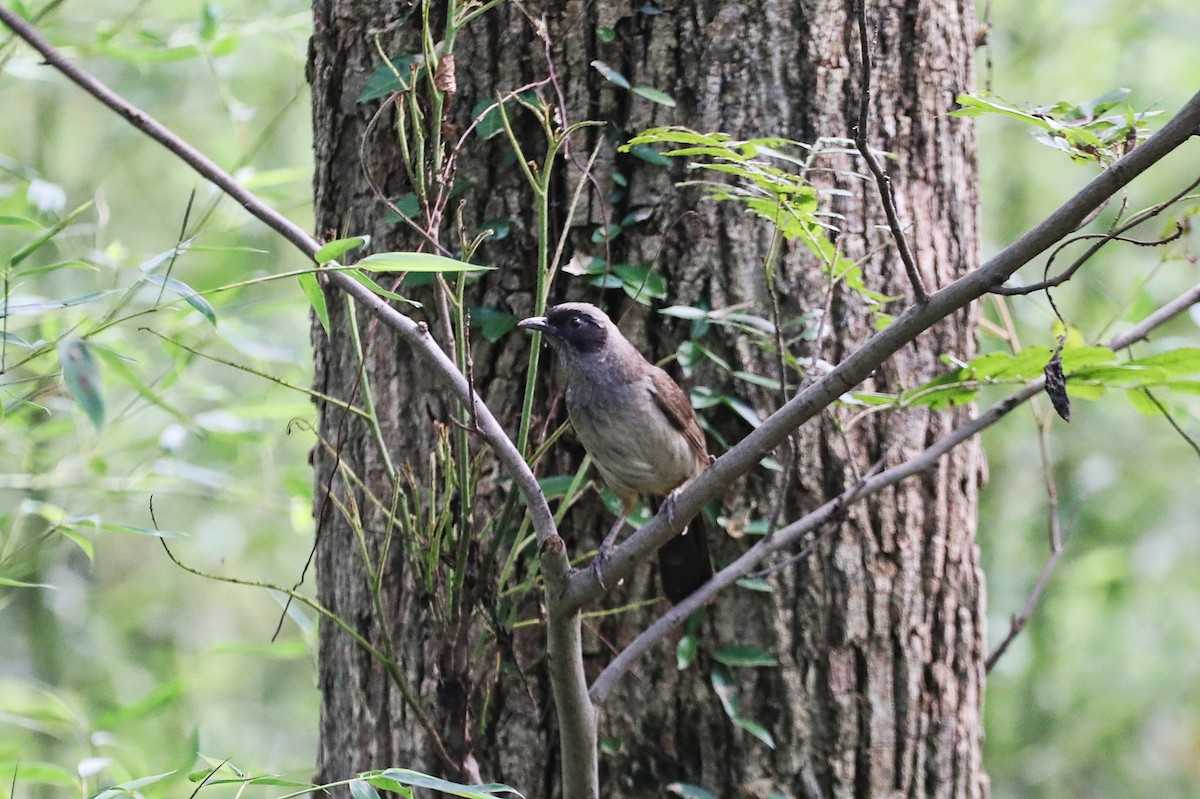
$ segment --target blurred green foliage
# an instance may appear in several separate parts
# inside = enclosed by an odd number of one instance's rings
[[[986,698],[985,763],[996,799],[1134,796],[1192,797],[1200,791],[1200,568],[1196,494],[1200,468],[1196,452],[1161,418],[1139,414],[1119,391],[1101,401],[1076,403],[1071,422],[1051,421],[1048,438],[1065,541],[1065,552],[1032,621],[990,673]],[[1132,5],[1114,0],[1021,3],[991,2],[990,85],[984,50],[978,62],[979,86],[1026,107],[1084,100],[1126,86],[1133,109],[1175,111],[1200,87],[1200,7],[1190,0],[1160,0]],[[1007,633],[1010,615],[1020,612],[1048,555],[1047,500],[1032,411],[1023,408],[984,435],[991,479],[983,494],[979,534],[988,586],[989,634],[993,646]],[[996,251],[1037,221],[1093,174],[1097,167],[1072,164],[1067,156],[1033,142],[1028,125],[993,117],[978,120],[986,255]],[[1195,223],[1174,251],[1112,244],[1054,297],[1069,323],[1092,343],[1116,332],[1197,282]],[[1131,186],[1127,207],[1139,209],[1171,195],[1200,175],[1195,146],[1190,144]],[[1041,293],[1010,300],[1023,346],[1054,346],[1054,315]],[[1168,324],[1151,342],[1132,348],[1135,356],[1195,343],[1200,316],[1194,313]],[[1196,402],[1163,395],[1188,434],[1200,438]],[[1151,238],[1169,230],[1167,219],[1141,228],[1141,237]],[[1027,284],[1041,279],[1041,268],[1030,265],[1021,274]],[[985,315],[998,320],[993,300],[984,301]],[[1050,414],[1048,402],[1039,401],[1038,414]],[[985,335],[986,348],[1003,346]],[[1112,219],[1116,202],[1099,219]]]
[[[15,47],[0,33],[0,218],[0,251],[12,313],[4,321],[0,493],[0,576],[51,588],[0,588],[0,796],[15,782],[19,796],[79,795],[113,783],[177,769],[178,775],[159,784],[172,796],[192,792],[183,775],[204,764],[197,752],[259,773],[288,771],[304,780],[311,769],[316,727],[312,625],[298,613],[270,643],[281,608],[269,593],[204,581],[173,567],[154,536],[150,508],[180,559],[206,571],[290,584],[299,578],[312,537],[306,428],[315,414],[306,395],[213,360],[218,358],[306,387],[312,375],[305,298],[293,279],[218,291],[219,287],[307,266],[301,257],[171,156],[47,68],[28,49]],[[194,144],[306,228],[310,226],[311,137],[303,66],[310,16],[301,3],[249,2],[227,7],[174,2],[101,2],[57,8],[38,27],[71,57]],[[88,357],[77,358],[98,382],[103,419],[94,425],[56,379],[60,352],[79,357],[79,336],[86,336]],[[93,205],[14,267],[11,256],[88,201]],[[92,295],[94,300],[18,313],[16,306]],[[181,300],[180,285],[206,294]]]
[[[170,565],[153,528],[182,560],[205,571],[289,584],[300,576],[311,540],[309,448],[312,408],[303,392],[228,365],[232,363],[301,387],[310,379],[307,303],[294,279],[214,290],[305,266],[301,258],[171,157],[0,35],[0,219],[0,258],[7,259],[88,202],[93,203],[8,273],[11,304],[101,296],[6,318],[0,388],[5,433],[0,444],[0,683],[0,797],[19,759],[18,795],[47,796],[178,770],[158,785],[170,796],[191,792],[183,774],[228,758],[244,773],[283,773],[303,781],[311,768],[316,722],[312,622],[296,609],[271,644],[281,605],[265,592],[200,580]],[[1200,539],[1195,538],[1197,455],[1161,418],[1145,416],[1113,391],[1104,401],[1078,404],[1071,424],[1050,421],[1048,439],[1067,549],[1040,608],[989,678],[986,761],[995,797],[1192,796],[1200,789]],[[309,120],[303,67],[309,14],[303,3],[259,0],[223,7],[158,0],[129,4],[99,0],[55,8],[38,26],[70,56],[194,144],[302,225],[311,228]],[[1037,2],[992,2],[989,46],[980,53],[979,86],[1023,107],[1080,102],[1126,86],[1134,109],[1174,111],[1200,84],[1200,13],[1192,0]],[[980,527],[994,644],[1024,603],[1048,554],[1045,488],[1032,412],[1023,409],[986,434],[990,473]],[[986,250],[993,253],[1054,208],[1097,169],[1035,143],[1027,126],[990,115],[978,121]],[[1092,344],[1196,282],[1195,262],[1117,243],[1054,295],[1068,323]],[[1198,172],[1193,148],[1185,148],[1130,190],[1130,209],[1161,200]],[[1022,347],[1054,347],[1054,315],[1042,295],[1009,300]],[[1196,340],[1196,317],[1182,317],[1136,355]],[[56,345],[79,369],[74,400],[58,383]],[[158,257],[153,273],[201,293],[212,314],[177,286],[151,283],[141,269]],[[1197,437],[1196,404],[1172,397],[1186,430]],[[96,331],[109,314],[135,317]],[[85,357],[72,337],[89,332]],[[100,395],[87,394],[88,377],[99,380]],[[1195,231],[1180,244],[1196,253]],[[984,315],[1002,320],[990,298]],[[987,350],[1008,346],[985,336]]]

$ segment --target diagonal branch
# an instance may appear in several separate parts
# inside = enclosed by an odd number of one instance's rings
[[[935,465],[942,456],[1000,420],[1044,389],[1045,378],[1041,376],[994,405],[986,412],[964,424],[910,460],[865,479],[812,512],[760,541],[686,599],[675,606],[635,638],[599,675],[590,689],[592,700],[598,704],[608,695],[624,673],[664,636],[715,595],[749,574],[769,556],[805,540],[810,534],[840,517],[850,505]],[[1121,349],[1145,338],[1153,330],[1200,301],[1199,283],[1126,332],[1114,338],[1108,345],[1113,349]],[[1048,572],[1039,583],[1049,579]]]
[[[578,607],[597,599],[604,594],[603,585],[615,585],[683,528],[711,500],[755,466],[762,457],[784,441],[788,435],[846,392],[852,390],[902,347],[941,320],[969,305],[1068,234],[1097,206],[1200,131],[1200,93],[1195,94],[1182,109],[1155,134],[1095,178],[1047,218],[979,267],[928,297],[927,302],[913,305],[891,324],[871,337],[863,346],[768,417],[759,427],[708,467],[678,495],[671,520],[662,513],[619,545],[601,569],[578,572],[570,577],[565,599]]]
[[[1064,270],[1052,278],[1048,277],[1039,282],[1022,286],[995,286],[990,291],[994,294],[1009,296],[1023,295],[1058,286],[1068,280],[1100,250],[1112,241],[1120,241],[1146,247],[1159,246],[1178,239],[1185,231],[1177,223],[1175,232],[1158,240],[1142,241],[1125,238],[1123,234],[1155,216],[1186,197],[1200,185],[1199,176],[1172,197],[1138,213],[1125,223],[1107,233],[1089,234],[1071,238],[1059,245],[1047,260],[1044,271],[1048,273],[1056,256],[1066,247],[1075,242],[1091,238],[1097,240],[1081,255]]]
[[[559,721],[563,762],[571,764],[574,771],[563,778],[570,796],[598,796],[598,754],[595,709],[589,699],[584,671],[579,611],[557,600],[572,568],[545,496],[525,459],[484,402],[472,390],[469,382],[429,333],[426,325],[408,318],[342,271],[321,271],[319,275],[372,311],[381,322],[396,330],[463,406],[471,409],[477,432],[490,444],[526,499],[542,554],[542,564],[548,590],[548,625],[547,636],[550,674]],[[305,231],[246,190],[216,164],[144,112],[132,105],[86,72],[67,61],[58,50],[6,6],[0,5],[0,20],[35,49],[53,66],[106,106],[173,153],[298,248],[308,259],[314,259],[319,243]]]
[[[315,238],[247,190],[219,166],[149,115],[118,95],[90,74],[69,61],[51,44],[11,9],[0,4],[0,21],[44,57],[46,62],[138,129],[173,153],[237,202],[251,214],[281,235],[307,257],[312,260],[321,245]],[[333,270],[320,272],[328,281],[366,306],[387,325],[395,330],[433,370],[436,377],[463,404],[473,408],[480,435],[495,449],[529,505],[538,539],[543,545],[558,534],[552,514],[531,470],[487,406],[471,393],[467,380],[428,332],[424,325],[404,316],[347,274]],[[562,559],[550,558],[546,565],[549,580],[562,579],[571,569],[564,553]]]
[[[551,615],[552,669],[560,721],[574,729],[564,729],[564,744],[572,734],[595,735],[594,712],[583,689],[577,609],[604,593],[599,578],[613,584],[650,556],[731,482],[751,470],[760,458],[842,394],[859,384],[898,350],[938,322],[970,304],[1076,228],[1092,210],[1200,130],[1200,97],[1198,93],[1159,131],[1096,178],[1045,220],[980,267],[908,309],[828,374],[788,402],[702,474],[677,499],[672,520],[658,516],[619,546],[600,574],[572,572],[547,503],[525,461],[485,404],[471,393],[467,380],[421,324],[409,319],[346,274],[322,271],[328,282],[358,300],[399,333],[459,401],[473,410],[482,437],[491,444],[528,502],[542,551]],[[850,503],[919,471],[1041,390],[1039,385],[1031,384],[927,450],[922,456],[877,475],[758,544],[638,637],[603,673],[590,692],[594,701],[603,697],[636,657],[707,599],[749,571],[766,556],[836,516]],[[0,5],[0,20],[79,86],[182,159],[312,259],[319,245],[315,239],[237,184],[231,176],[155,120],[64,59],[58,51],[10,9]]]

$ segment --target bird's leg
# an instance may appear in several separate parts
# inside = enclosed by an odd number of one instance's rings
[[[617,538],[624,526],[637,501],[635,497],[631,499],[622,500],[622,510],[616,522],[601,543],[591,564],[591,568],[602,588],[608,590],[604,583],[600,569],[608,559]]]

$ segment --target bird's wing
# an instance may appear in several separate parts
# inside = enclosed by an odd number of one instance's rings
[[[649,371],[649,389],[656,405],[675,428],[683,434],[697,459],[703,465],[707,465],[708,458],[704,435],[696,419],[695,414],[688,397],[681,387],[662,369],[655,367]]]

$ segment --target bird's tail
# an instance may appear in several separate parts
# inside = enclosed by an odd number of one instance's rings
[[[664,594],[674,604],[681,602],[710,578],[714,572],[708,548],[707,525],[703,514],[699,514],[691,521],[687,530],[669,540],[658,552],[659,572]]]

